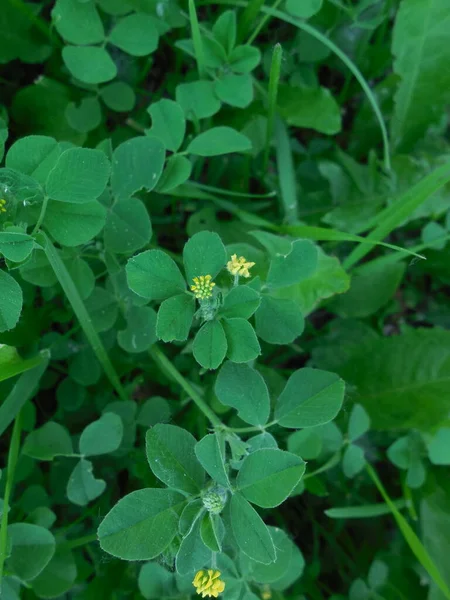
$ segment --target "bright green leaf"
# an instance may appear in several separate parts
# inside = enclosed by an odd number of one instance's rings
[[[102,494],[106,488],[106,482],[101,479],[96,479],[93,474],[93,467],[91,462],[82,458],[74,468],[69,478],[67,485],[67,496],[69,501],[79,506],[85,506],[90,502]]]
[[[217,156],[235,152],[245,152],[251,150],[251,141],[244,135],[232,128],[223,126],[211,128],[195,137],[189,145],[186,152],[205,157]]]
[[[46,529],[36,525],[25,523],[16,523],[8,526],[8,534],[11,544],[11,554],[8,560],[8,567],[21,579],[26,581],[33,579],[38,576],[47,565],[53,556],[55,551],[56,546],[54,536]]]
[[[264,380],[260,373],[249,366],[244,364],[237,364],[227,361],[221,369],[217,378],[215,388],[216,395],[223,404],[230,406],[238,410],[239,417],[246,422],[256,426],[264,425],[268,420],[270,409],[270,400],[268,390]]]
[[[184,113],[180,105],[173,101],[168,99],[162,99],[157,102],[152,104],[147,110],[152,119],[152,127],[145,132],[150,136],[158,138],[162,142],[166,149],[175,152],[179,149],[183,141],[185,135],[186,125]]]
[[[240,318],[224,318],[222,322],[228,344],[227,357],[232,361],[236,363],[242,363],[251,361],[261,354],[261,349],[253,327],[246,319]]]
[[[277,401],[275,411],[275,417],[282,427],[300,428],[312,427],[326,423],[334,419],[342,406],[344,395],[344,383],[336,374],[316,369],[305,368],[296,371],[292,374]]]
[[[104,236],[105,242],[107,249],[114,253],[123,254],[133,253],[146,245],[150,242],[152,235],[152,226],[147,209],[143,202],[137,198],[131,197],[115,202],[112,206],[107,215]]]
[[[53,238],[62,245],[71,247],[80,245],[88,242],[101,232],[106,222],[106,210],[98,201],[92,201],[81,204],[74,204],[63,202],[50,202],[47,208],[45,215],[44,225]]]
[[[178,341],[185,341],[188,337],[194,316],[195,308],[195,299],[191,296],[187,294],[179,294],[163,301],[159,309],[157,318],[156,331],[158,338],[165,342]]]
[[[99,84],[112,80],[117,74],[117,69],[115,64],[108,53],[103,47],[93,46],[65,46],[62,51],[62,56],[65,64],[73,76],[83,82],[89,84]]]
[[[84,429],[81,435],[79,443],[80,453],[86,456],[94,456],[111,453],[118,449],[121,443],[123,434],[123,429],[122,420],[115,413],[106,413],[97,420],[91,423]]]
[[[67,42],[82,45],[94,44],[102,42],[104,38],[104,30],[102,21],[93,2],[86,3],[70,0],[57,0],[52,10],[51,15],[55,26],[58,32]]]
[[[192,120],[194,116],[198,119],[204,119],[212,116],[220,110],[221,104],[214,92],[214,84],[209,81],[197,81],[193,82],[179,84],[176,88],[176,101],[182,108],[186,117]]]
[[[152,17],[144,13],[134,13],[125,17],[114,26],[109,36],[109,42],[118,47],[125,52],[133,56],[145,56],[150,54],[155,51],[158,46],[159,36]]]
[[[285,118],[288,124],[298,127],[312,129],[324,134],[333,135],[338,133],[341,129],[341,119],[340,108],[328,89],[323,87],[292,87],[286,84],[280,84],[278,91],[278,107],[280,115]]]
[[[236,493],[231,497],[230,504],[232,529],[237,543],[242,552],[249,557],[257,562],[265,564],[269,564],[275,561],[276,557],[276,551],[270,534],[266,526],[258,514],[242,495]]]
[[[146,433],[146,447],[147,457],[150,467],[156,476],[169,487],[185,491],[191,494],[198,494],[204,482],[204,471],[195,456],[194,449],[196,442],[195,438],[187,431],[177,426],[164,424],[157,424]]]
[[[165,253],[160,250],[149,250],[137,255],[129,260],[126,268],[128,284],[131,290],[140,296],[146,298],[160,301],[183,292],[186,290],[186,284],[182,275],[175,262]]]

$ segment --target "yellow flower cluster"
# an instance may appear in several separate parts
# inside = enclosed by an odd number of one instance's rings
[[[227,269],[232,275],[237,276],[235,275],[246,277],[246,278],[250,277],[249,269],[256,264],[253,262],[247,262],[245,258],[242,256],[238,258],[236,254],[231,256],[231,260],[227,264]]]
[[[0,199],[0,213],[6,213],[7,211],[6,207],[5,209],[6,204],[6,200],[2,199]]]
[[[203,276],[196,277],[193,278],[193,285],[191,285],[191,291],[194,292],[196,299],[204,299],[208,298],[212,296],[212,290],[216,284],[210,280],[213,278],[209,275]]]
[[[198,571],[192,583],[196,589],[197,594],[201,595],[203,598],[207,597],[212,598],[210,597],[218,598],[219,594],[223,592],[225,588],[225,583],[219,579],[221,574],[220,571],[210,569],[206,571],[202,570]]]

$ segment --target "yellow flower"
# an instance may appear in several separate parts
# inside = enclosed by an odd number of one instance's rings
[[[0,199],[0,213],[6,213],[7,211],[6,207],[5,209],[6,204],[6,200],[2,199]]]
[[[223,592],[225,588],[225,583],[219,579],[221,574],[220,571],[210,569],[206,571],[202,570],[198,571],[192,583],[196,589],[197,594],[201,595],[203,598],[207,597],[212,598],[210,597],[218,598],[219,594]]]
[[[213,288],[216,284],[210,280],[212,279],[211,275],[205,275],[207,276],[200,275],[202,276],[192,278],[194,285],[191,285],[191,291],[193,291],[197,299],[205,299],[211,297]]]
[[[271,590],[270,589],[268,585],[265,585],[261,596],[262,600],[271,600],[272,596]]]
[[[237,276],[242,276],[247,278],[250,277],[249,269],[256,264],[253,262],[247,262],[245,258],[242,256],[238,258],[236,254],[231,256],[231,260],[227,264],[227,269],[232,275]]]

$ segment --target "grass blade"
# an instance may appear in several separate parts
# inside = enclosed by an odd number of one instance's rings
[[[354,242],[371,246],[380,245],[399,252],[403,255],[409,255],[421,259],[425,259],[425,257],[411,250],[387,243],[362,237],[354,234],[345,233],[335,229],[310,226],[296,225],[291,226],[281,226],[280,230],[289,234],[318,241],[331,241]]]
[[[379,503],[377,504],[372,504],[357,506],[337,507],[325,510],[326,517],[327,516],[334,519],[347,519],[370,518],[386,515],[391,513],[391,508],[385,503]],[[400,499],[392,502],[397,509],[401,509],[406,506],[406,502],[404,499]]]
[[[251,28],[252,28],[260,10],[263,5],[265,0],[250,0],[247,5],[245,9],[239,19],[238,32],[238,41],[241,42],[245,39],[249,32]]]
[[[8,427],[14,420],[21,409],[32,396],[41,377],[47,368],[49,357],[48,351],[41,352],[42,359],[39,364],[32,369],[22,374],[0,407],[0,437],[5,432]]]
[[[367,470],[376,487],[390,509],[405,540],[413,553],[436,584],[440,589],[445,597],[450,600],[450,590],[441,575],[437,567],[420,540],[407,521],[399,511],[394,503],[389,496],[377,474],[371,465],[366,465]]]
[[[14,483],[15,470],[19,454],[21,430],[21,414],[19,410],[15,421],[9,449],[7,467],[6,481],[3,502],[3,511],[1,520],[0,539],[0,596],[3,574],[4,564],[7,554],[7,537],[8,517],[10,500]]]
[[[206,68],[205,64],[205,60],[203,48],[203,44],[194,0],[189,0],[189,16],[191,27],[192,36],[198,71],[200,80],[204,77]]]
[[[290,224],[294,223],[298,218],[297,188],[295,172],[290,141],[288,130],[284,122],[278,118],[276,128],[276,149],[277,165],[283,211],[286,222]]]
[[[378,224],[376,228],[365,238],[367,241],[378,242],[387,236],[407,218],[426,200],[443,186],[450,181],[450,162],[436,169],[408,190],[395,202],[380,213],[377,218]],[[347,258],[344,263],[345,268],[351,268],[368,253],[370,249],[359,244]]]
[[[44,250],[49,261],[66,296],[69,301],[82,329],[86,336],[105,373],[119,396],[123,400],[128,400],[127,395],[113,366],[98,334],[95,330],[87,310],[71,277],[59,254],[49,239],[45,237],[46,241]]]
[[[49,355],[48,351],[44,350],[35,356],[31,358],[27,359],[14,360],[13,362],[2,365],[2,369],[0,375],[0,381],[4,381],[33,369],[48,359]]]
[[[264,171],[267,170],[271,144],[272,140],[276,113],[277,103],[278,89],[280,77],[282,54],[282,48],[280,44],[276,44],[272,55],[272,59],[269,80],[268,103],[268,115],[266,135],[266,145],[263,164]]]

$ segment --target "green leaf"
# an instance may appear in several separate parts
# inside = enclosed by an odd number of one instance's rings
[[[152,127],[146,131],[147,135],[158,138],[162,142],[166,149],[175,152],[179,149],[183,141],[185,135],[186,125],[184,113],[182,108],[178,103],[168,99],[161,99],[158,102],[151,104],[147,111],[150,115],[152,120]]]
[[[220,516],[209,513],[202,518],[200,529],[201,538],[204,544],[213,552],[222,552],[222,543],[225,533],[225,527]]]
[[[270,534],[266,526],[259,515],[240,493],[236,493],[231,496],[230,504],[232,529],[237,543],[242,552],[251,559],[264,564],[269,564],[275,561],[276,557],[276,551]]]
[[[251,361],[261,354],[261,349],[253,327],[246,319],[240,318],[225,319],[222,322],[228,346],[227,357],[232,361],[236,363],[242,363]]]
[[[155,558],[165,550],[177,534],[179,515],[185,500],[182,495],[171,490],[148,488],[132,492],[123,498],[113,507],[100,524],[97,532],[101,548],[106,552],[124,560],[149,560]]]
[[[89,424],[83,431],[80,438],[79,445],[80,453],[86,456],[96,456],[111,453],[118,449],[121,443],[123,435],[123,427],[121,418],[113,413],[106,413],[99,419]]]
[[[271,508],[279,505],[287,498],[303,476],[305,469],[305,462],[295,454],[276,449],[260,449],[248,455],[244,460],[239,471],[236,483],[238,489],[247,500],[264,508]]]
[[[450,465],[450,427],[443,427],[438,430],[428,445],[428,455],[431,462],[436,465]]]
[[[202,231],[192,236],[184,246],[183,257],[187,281],[192,282],[193,278],[202,275],[210,275],[214,279],[219,272],[224,268],[227,258],[226,250],[219,236],[215,233],[207,231]]]
[[[12,276],[4,271],[0,270],[0,333],[14,328],[18,321],[22,310],[23,298],[22,291],[19,285]]]
[[[309,314],[318,304],[323,299],[329,298],[335,294],[340,294],[349,290],[350,278],[336,257],[328,256],[319,248],[318,267],[312,276],[293,286],[279,289],[275,292],[276,297],[285,298],[295,301],[303,315]]]
[[[406,265],[400,261],[399,263],[387,264],[375,269],[373,268],[357,272],[352,276],[350,289],[344,294],[337,296],[330,304],[330,310],[345,318],[360,318],[372,315],[385,305],[391,300],[400,284],[405,272]]]
[[[67,496],[69,501],[79,506],[85,506],[104,492],[106,488],[106,482],[101,479],[96,479],[93,474],[93,467],[91,462],[82,458],[74,468],[67,483]]]
[[[20,138],[10,147],[7,154],[5,163],[7,167],[33,177],[38,180],[40,184],[44,183],[49,169],[53,166],[61,152],[59,144],[54,138],[41,135],[33,135]],[[42,179],[40,175],[44,171],[46,176]]]
[[[184,156],[179,155],[175,155],[170,157],[166,163],[166,165],[157,187],[157,192],[162,193],[168,193],[187,181],[191,174],[192,168],[192,164],[190,160]]]
[[[392,123],[392,136],[395,144],[402,150],[410,150],[414,143],[423,137],[430,124],[437,124],[450,98],[449,88],[450,80],[446,66],[450,58],[450,51],[447,46],[441,44],[442,36],[445,36],[450,24],[450,14],[445,0],[418,2],[411,0],[405,0],[397,13],[393,35],[392,50],[395,58],[394,70],[400,81],[396,95]],[[433,99],[430,104],[430,90]]]
[[[292,243],[290,252],[286,255],[277,255],[272,258],[267,279],[267,284],[272,288],[284,287],[298,283],[312,276],[317,269],[318,261],[318,251],[316,246],[310,240],[297,240]]]
[[[244,135],[229,127],[223,126],[211,128],[195,137],[189,145],[187,149],[188,153],[205,157],[217,156],[235,152],[245,152],[251,150],[252,146],[251,141]]]
[[[156,186],[163,170],[165,155],[165,150],[162,142],[154,138],[150,138],[143,136],[137,136],[119,145],[115,150],[113,156],[113,167],[111,181],[112,191],[115,196],[120,199],[126,199],[142,189],[150,191]]]
[[[92,84],[98,84],[103,83],[115,78],[117,74],[117,69],[115,64],[108,53],[103,47],[91,46],[65,46],[62,51],[62,56],[65,64],[72,75],[83,83]]]
[[[212,31],[215,38],[224,48],[227,54],[231,52],[235,45],[236,41],[237,28],[236,17],[236,12],[233,10],[227,10],[220,15],[213,26]]]
[[[102,87],[100,91],[100,96],[108,108],[117,112],[127,112],[133,110],[136,100],[135,92],[132,87],[127,83],[119,81],[115,81]]]
[[[145,401],[141,407],[136,421],[137,424],[148,428],[151,427],[157,423],[162,423],[170,421],[172,412],[171,408],[167,400],[159,396],[155,396]]]
[[[57,0],[51,13],[54,24],[59,34],[68,42],[75,44],[84,45],[100,43],[104,40],[104,30],[102,21],[94,4],[90,2],[86,3],[76,2],[72,0]]]
[[[145,298],[160,301],[183,292],[186,290],[186,284],[182,275],[175,262],[167,254],[160,250],[149,250],[135,256],[128,261],[126,269],[128,284],[131,290],[140,296]]]
[[[321,87],[292,87],[286,84],[280,84],[278,91],[278,109],[281,116],[285,118],[288,124],[298,127],[313,129],[321,133],[332,135],[339,133],[341,129],[341,119],[340,108],[328,89]]]
[[[41,598],[56,598],[64,594],[72,587],[77,575],[77,567],[72,552],[66,548],[59,546],[56,550],[53,557],[43,571],[31,583],[33,591]]]
[[[34,246],[34,239],[30,236],[24,233],[9,231],[0,232],[0,252],[5,258],[14,262],[23,262],[31,253]]]
[[[8,128],[6,123],[4,119],[0,117],[0,161],[2,161],[4,156],[5,144],[6,141],[8,137]]]
[[[234,48],[231,52],[229,58],[229,63],[232,71],[239,73],[250,73],[260,62],[261,58],[261,54],[258,48],[248,45],[241,45]]]
[[[0,344],[0,381],[3,381],[25,372],[38,366],[45,362],[49,355],[48,351],[42,351],[33,357],[26,359],[22,359],[15,348],[4,344]]]
[[[304,327],[304,318],[296,303],[292,300],[276,298],[264,295],[262,297],[261,304],[255,315],[256,332],[258,337],[271,344],[288,344],[293,342],[297,337],[303,333]]]
[[[113,204],[107,215],[104,236],[105,242],[107,249],[114,253],[123,254],[133,253],[146,245],[150,242],[152,235],[152,226],[148,212],[146,207],[142,201],[133,197],[120,200]]]
[[[213,82],[207,81],[197,81],[193,82],[180,84],[176,87],[176,100],[183,110],[187,119],[193,120],[193,118],[200,119],[211,117],[220,110],[221,104],[214,92],[214,86]]]
[[[100,233],[104,226],[106,221],[106,210],[98,201],[93,201],[80,204],[74,204],[55,202],[50,202],[45,213],[44,225],[48,231],[57,242],[64,246],[77,246],[88,242]]]
[[[239,417],[246,422],[252,425],[261,426],[267,422],[270,411],[270,400],[268,390],[265,382],[260,373],[249,366],[244,364],[238,364],[228,361],[223,366],[220,371],[216,381],[215,390],[217,396],[221,403],[237,409]]]
[[[193,574],[211,561],[211,550],[205,546],[201,538],[200,531],[200,522],[197,520],[188,534],[184,538],[181,544],[176,557],[176,570],[178,574],[183,575]]]
[[[72,441],[70,436],[66,429],[61,424],[50,421],[40,428],[35,430],[29,434],[25,440],[23,448],[23,453],[38,460],[51,461],[55,456],[73,455],[73,450]]]
[[[217,433],[209,434],[202,438],[195,446],[195,453],[198,460],[210,477],[215,481],[225,487],[229,487],[230,484],[225,466],[225,449]]]
[[[155,343],[157,338],[156,331],[157,316],[155,312],[152,308],[144,306],[131,306],[126,314],[127,324],[127,329],[118,332],[118,343],[125,351],[132,354],[146,351],[151,345]]]
[[[302,0],[302,2],[298,2],[297,0],[286,0],[286,10],[291,14],[296,17],[304,19],[308,19],[317,13],[321,8],[324,0]]]
[[[438,329],[417,329],[400,335],[368,340],[357,345],[338,358],[333,368],[350,386],[354,386],[357,400],[368,413],[374,429],[389,430],[404,430],[415,428],[424,431],[433,429],[447,418],[450,405],[450,332]]]
[[[360,404],[355,404],[352,409],[350,416],[348,427],[348,437],[350,441],[354,441],[363,435],[369,430],[370,426],[370,419],[367,413],[364,409]]]
[[[45,254],[42,250],[35,250],[30,257],[19,270],[21,277],[28,282],[41,287],[51,287],[58,281],[51,267]],[[0,328],[1,326],[1,299],[0,301]],[[0,270],[0,283],[2,275]],[[4,288],[3,283],[0,290]],[[20,298],[22,297],[20,288]],[[9,295],[11,299],[13,296]],[[1,292],[0,293],[0,300],[1,298]]]
[[[87,133],[93,130],[100,125],[102,118],[101,106],[96,97],[88,97],[82,99],[79,106],[72,102],[68,104],[65,113],[67,121],[73,129],[81,133]]]
[[[8,559],[8,566],[14,573],[18,577],[26,581],[33,579],[39,575],[47,565],[55,553],[56,546],[54,536],[46,529],[36,525],[25,523],[16,523],[8,526],[8,534],[11,544],[11,554]]]
[[[293,453],[301,457],[305,460],[313,460],[319,457],[323,447],[321,434],[314,429],[316,428],[307,428],[290,434],[287,441],[288,450]]]
[[[164,424],[157,424],[146,433],[146,449],[147,457],[150,467],[155,475],[168,486],[193,494],[198,494],[203,485],[205,472],[195,457],[194,449],[196,442],[195,438],[187,431],[177,426]]]
[[[358,445],[350,444],[345,450],[342,462],[342,466],[344,474],[348,478],[352,478],[362,471],[366,463],[364,452]]]
[[[120,20],[113,28],[109,36],[109,42],[118,47],[125,52],[133,56],[145,56],[151,54],[157,49],[159,40],[159,34],[154,23],[154,18],[144,13],[133,13]]]
[[[284,575],[274,582],[271,583],[270,587],[275,590],[282,591],[290,587],[303,573],[305,565],[305,561],[301,552],[297,546],[293,544],[290,559],[287,566],[287,569]]]
[[[159,600],[167,596],[172,596],[176,595],[174,574],[167,570],[160,564],[153,562],[145,563],[140,570],[138,579],[139,591],[146,600]]]
[[[203,502],[199,497],[198,499],[192,500],[187,503],[182,512],[180,517],[178,529],[179,533],[184,537],[191,531],[198,518],[204,513],[204,509]]]
[[[326,423],[334,419],[342,406],[344,395],[344,382],[336,374],[316,369],[306,368],[296,371],[291,375],[284,389],[278,398],[275,409],[275,417],[281,426],[295,428],[312,427]]]
[[[104,191],[110,175],[110,164],[105,154],[101,151],[83,148],[69,148],[60,155],[56,164],[49,174],[46,183],[46,191],[49,197],[62,202],[75,203],[88,203],[98,198]]]
[[[249,560],[247,567],[249,570],[249,574],[252,579],[259,583],[265,584],[269,584],[278,580],[285,575],[289,567],[290,560],[296,546],[284,531],[275,527],[268,527],[268,528],[277,552],[276,560],[269,565],[265,565]]]
[[[242,318],[247,319],[251,317],[258,308],[261,302],[261,297],[255,290],[247,286],[238,286],[231,289],[224,299],[223,305],[220,310],[220,315],[221,315],[227,318]]]
[[[225,357],[227,350],[227,342],[224,330],[220,322],[216,321],[207,321],[196,334],[193,345],[193,353],[196,360],[204,369],[215,369],[221,364]]]
[[[98,333],[110,330],[114,325],[117,319],[118,313],[118,306],[115,296],[109,291],[101,287],[96,286],[85,303],[85,305],[94,328]]]
[[[193,320],[195,309],[195,299],[191,296],[187,294],[179,294],[163,301],[158,312],[156,328],[157,337],[165,342],[179,341],[183,341],[187,340]]]
[[[251,77],[249,74],[237,75],[232,73],[228,73],[221,76],[215,83],[215,91],[219,99],[223,102],[237,108],[245,108],[250,105],[253,100],[253,82]]]

